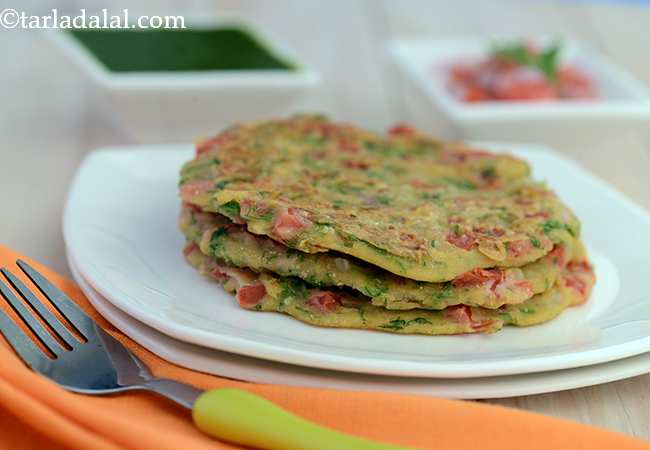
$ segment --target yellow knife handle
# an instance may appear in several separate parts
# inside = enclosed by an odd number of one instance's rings
[[[267,450],[413,450],[403,447],[380,443],[346,434],[320,426],[288,412],[265,399],[250,392],[238,389],[224,388],[204,392],[194,403],[192,414],[194,422],[199,429],[207,434],[226,441]]]

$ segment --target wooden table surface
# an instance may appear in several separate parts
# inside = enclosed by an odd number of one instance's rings
[[[335,117],[380,130],[397,121],[409,120],[400,89],[386,60],[385,44],[391,37],[422,35],[447,36],[471,34],[485,36],[519,36],[546,34],[575,37],[595,47],[650,85],[650,59],[647,46],[650,38],[650,7],[579,1],[364,1],[251,1],[195,2],[193,9],[174,10],[181,2],[123,2],[108,0],[83,2],[83,8],[123,8],[151,14],[183,14],[224,11],[239,12],[259,22],[289,43],[300,56],[323,74],[323,89],[301,109],[323,111]],[[81,74],[59,60],[44,43],[39,33],[32,30],[1,30],[0,53],[5,59],[0,75],[0,197],[5,208],[0,223],[1,241],[67,274],[60,222],[65,193],[77,166],[89,150],[100,146],[130,143],[99,106],[94,104]],[[556,393],[488,401],[592,424],[650,440],[650,374],[604,385]],[[650,137],[646,128],[621,136],[615,136],[584,147],[559,148],[643,206],[650,209]],[[29,14],[44,13],[54,6],[70,11],[80,7],[80,2],[36,2],[18,2]]]

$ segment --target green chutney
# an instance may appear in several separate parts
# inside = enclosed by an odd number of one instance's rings
[[[67,30],[103,64],[112,72],[202,71],[228,70],[293,70],[297,67],[274,54],[257,37],[243,29],[231,26],[218,28],[156,29],[137,30],[131,29],[75,29]]]

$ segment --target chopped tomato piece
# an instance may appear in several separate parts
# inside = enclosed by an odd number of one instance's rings
[[[477,243],[477,239],[474,235],[469,233],[465,233],[458,235],[454,233],[451,233],[447,235],[446,241],[460,248],[465,250],[469,250]]]
[[[363,161],[355,160],[345,160],[344,163],[346,167],[354,169],[367,169],[370,167],[369,163]]]
[[[518,258],[525,255],[530,252],[533,248],[532,242],[528,239],[524,240],[519,240],[510,242],[508,248],[509,252],[513,257]]]
[[[348,152],[356,152],[360,149],[359,148],[358,144],[349,139],[343,137],[338,140],[338,147],[341,151]]]
[[[266,294],[266,288],[262,283],[257,285],[251,285],[243,286],[237,291],[237,295],[236,297],[239,304],[243,307],[249,309],[259,304]]]
[[[343,306],[339,296],[335,293],[327,291],[321,291],[311,295],[307,302],[307,303],[311,308],[320,313],[327,313],[335,311],[339,306]]]
[[[555,246],[553,250],[546,256],[550,258],[551,258],[554,264],[560,267],[564,267],[565,263],[566,263],[565,258],[565,248],[562,246]]]
[[[498,227],[490,228],[492,229],[481,227],[473,227],[473,231],[478,234],[489,237],[500,237],[504,235],[505,235],[506,231],[502,228]]]
[[[320,123],[316,126],[315,131],[316,131],[322,136],[326,138],[327,138],[337,133],[340,133],[340,129],[337,125],[330,123]]]
[[[454,306],[451,306],[444,309],[444,317],[451,320],[455,321],[460,324],[465,326],[469,326],[471,322],[470,307],[463,305],[458,305]]]
[[[478,331],[484,330],[489,328],[494,324],[494,320],[492,319],[485,319],[478,321],[472,318],[471,325],[472,329]]]
[[[303,230],[314,224],[307,218],[300,214],[299,210],[293,208],[289,208],[276,216],[273,226],[273,234],[282,241],[289,241],[298,235]]]
[[[389,129],[388,134],[392,136],[404,135],[407,136],[412,135],[417,133],[417,130],[409,125],[403,123],[399,123]]]
[[[568,67],[562,67],[558,72],[558,79],[557,83],[561,98],[562,97],[576,99],[595,99],[598,95],[597,89],[595,85],[586,73],[576,68]]]
[[[189,201],[193,198],[206,192],[214,188],[214,182],[209,180],[202,180],[198,181],[194,181],[183,184],[180,188],[180,197],[185,201]]]
[[[571,261],[567,266],[568,270],[572,272],[579,272],[593,274],[593,268],[590,263],[586,260],[581,261]]]
[[[577,292],[582,296],[586,296],[587,290],[587,283],[579,277],[575,276],[564,276],[564,282],[565,286],[573,289]]]
[[[493,319],[488,319],[477,321],[472,317],[471,308],[466,305],[456,305],[444,309],[444,317],[456,322],[465,328],[470,328],[473,330],[479,330],[487,328],[493,324]]]
[[[485,91],[479,87],[470,85],[466,88],[464,93],[462,99],[467,102],[474,102],[485,101],[490,99],[490,95]]]
[[[441,186],[442,185],[438,185],[423,181],[419,179],[414,179],[410,181],[410,185],[414,188],[418,189],[429,190],[434,189]]]
[[[498,100],[549,100],[557,98],[553,87],[544,75],[541,73],[527,69],[519,69],[500,74],[500,78],[492,85],[494,98]]]
[[[450,75],[453,80],[458,82],[467,83],[471,82],[474,76],[475,71],[473,67],[467,64],[463,64],[459,63],[454,65],[450,68]]]
[[[513,283],[513,285],[519,290],[526,292],[531,296],[532,296],[533,292],[533,288],[532,283],[528,280],[519,280]]]
[[[592,267],[587,260],[582,260],[580,261],[570,261],[567,265],[564,276],[562,278],[563,282],[566,287],[574,290],[579,295],[579,299],[573,304],[579,304],[585,301],[594,279],[594,272]]]
[[[503,281],[505,274],[504,270],[499,268],[486,269],[476,268],[455,278],[452,282],[453,285],[457,287],[469,287],[478,286],[488,282],[493,284],[492,285],[493,290],[499,282]]]
[[[546,218],[550,217],[550,214],[548,212],[544,211],[537,211],[539,212],[531,213],[526,213],[525,216],[527,218]]]
[[[424,247],[424,240],[417,238],[414,234],[410,233],[405,233],[401,232],[400,235],[400,241],[407,247],[413,249],[419,249]]]
[[[210,273],[212,277],[221,282],[225,282],[226,281],[230,278],[228,274],[220,269],[218,268],[214,268]]]

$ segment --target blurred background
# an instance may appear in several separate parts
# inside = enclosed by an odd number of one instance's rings
[[[506,0],[414,1],[343,0],[325,1],[181,1],[177,0],[145,1],[94,0],[84,1],[51,1],[1,0],[0,9],[15,8],[37,15],[46,14],[54,7],[61,13],[75,14],[83,7],[90,13],[106,8],[115,14],[127,7],[132,14],[180,14],[188,16],[238,15],[255,22],[289,48],[298,60],[320,74],[320,84],[290,108],[296,111],[317,111],[376,130],[383,130],[396,122],[423,122],[409,106],[404,86],[388,56],[387,45],[394,38],[471,36],[489,38],[518,38],[542,35],[574,39],[599,52],[650,88],[650,60],[648,56],[648,35],[650,31],[650,4],[640,1],[526,1]],[[41,30],[0,29],[0,53],[4,59],[0,77],[0,179],[2,200],[15,208],[5,210],[0,228],[2,240],[53,265],[58,271],[68,271],[58,255],[63,253],[58,221],[70,180],[83,157],[91,150],[103,146],[132,144],[137,141],[116,122],[113,112],[98,100],[96,89],[81,69],[53,49]],[[602,136],[592,145],[564,144],[556,147],[606,179],[645,206],[650,207],[647,172],[650,168],[650,125],[639,121],[628,131]],[[41,219],[27,223],[20,220],[20,208],[29,209],[31,216]],[[229,124],[214,123],[214,134]]]

